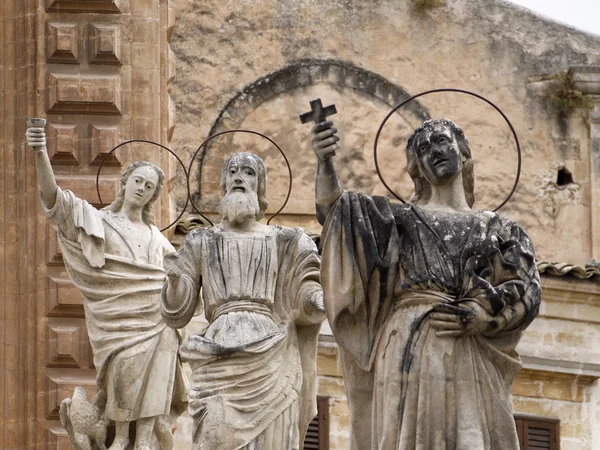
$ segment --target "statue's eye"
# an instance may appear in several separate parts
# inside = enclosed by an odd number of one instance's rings
[[[248,176],[253,176],[254,174],[255,173],[251,170],[247,170],[246,173]]]
[[[235,174],[236,170],[235,172],[235,169],[230,169],[230,174]]]
[[[446,141],[448,140],[444,137],[440,137],[439,142],[442,143],[448,142]]]
[[[424,144],[425,145],[421,145],[419,148],[420,152],[424,152],[427,148],[428,147]]]

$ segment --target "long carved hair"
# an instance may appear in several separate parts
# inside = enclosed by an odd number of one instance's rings
[[[432,191],[430,183],[421,173],[419,167],[418,158],[415,146],[417,141],[417,137],[421,132],[428,131],[432,131],[436,125],[441,125],[446,127],[453,133],[458,145],[462,159],[462,168],[463,186],[467,203],[471,208],[475,201],[474,190],[474,165],[468,141],[461,128],[452,121],[448,119],[440,119],[438,120],[427,120],[419,127],[415,131],[409,139],[406,147],[407,161],[407,169],[410,176],[413,181],[415,189],[415,193],[410,202],[416,204],[423,204],[428,202],[431,197]]]
[[[125,197],[125,189],[128,179],[135,170],[140,167],[148,166],[155,170],[158,175],[158,182],[154,194],[142,209],[142,221],[148,225],[155,225],[155,216],[151,212],[153,204],[160,195],[164,181],[165,175],[161,168],[149,162],[143,161],[137,161],[127,167],[120,180],[120,188],[114,201],[103,209],[117,213],[120,211],[123,205]]]
[[[220,179],[220,185],[222,196],[226,195],[226,177],[231,161],[238,158],[247,157],[254,160],[256,162],[258,169],[258,179],[257,194],[260,211],[256,218],[257,221],[264,217],[265,212],[268,206],[268,202],[266,196],[267,174],[265,165],[262,159],[258,156],[252,153],[246,152],[241,152],[239,153],[234,153],[227,158],[223,164]]]

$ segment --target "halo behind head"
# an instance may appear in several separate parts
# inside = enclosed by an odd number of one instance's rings
[[[114,201],[103,209],[116,213],[120,211],[123,205],[125,197],[125,189],[128,179],[135,170],[141,167],[150,167],[158,174],[158,182],[154,194],[142,209],[142,221],[148,225],[155,225],[155,216],[151,211],[154,203],[161,194],[163,183],[164,183],[165,175],[161,168],[147,161],[136,161],[127,167],[120,180],[119,190]]]
[[[285,201],[281,207],[268,219],[267,224],[277,216],[284,209],[288,202],[291,194],[293,179],[292,173],[289,161],[281,148],[277,143],[267,136],[259,132],[242,129],[235,129],[233,130],[228,130],[217,133],[207,138],[196,150],[192,157],[187,173],[187,180],[188,192],[190,192],[190,181],[191,169],[196,157],[200,154],[200,166],[199,170],[200,176],[198,195],[201,196],[202,175],[202,169],[204,162],[205,152],[200,153],[200,151],[210,142],[219,136],[231,133],[241,133],[252,134],[264,138],[277,148],[284,160],[287,166],[290,181]],[[192,206],[196,211],[202,217],[213,226],[214,224],[207,217],[203,215],[190,196],[189,199]],[[266,186],[266,175],[265,177],[265,188]]]
[[[489,100],[480,95],[467,90],[452,88],[440,88],[422,92],[414,95],[403,101],[394,107],[386,116],[380,125],[376,134],[374,142],[374,161],[377,174],[381,182],[392,195],[403,203],[407,203],[398,195],[392,189],[386,182],[381,173],[377,157],[378,142],[383,128],[391,116],[402,107],[408,103],[420,97],[433,93],[450,92],[466,94],[477,98],[485,102],[494,108],[503,118],[509,127],[511,131],[515,141],[517,152],[517,170],[513,186],[509,194],[500,205],[493,210],[495,212],[504,206],[510,199],[516,190],[520,177],[522,160],[521,149],[517,134],[511,122],[501,109]]]
[[[186,180],[189,178],[186,167],[177,154],[167,147],[161,144],[152,141],[141,139],[134,139],[132,140],[124,141],[109,151],[104,157],[100,165],[96,174],[96,190],[101,207],[104,206],[101,196],[99,184],[100,173],[107,159],[115,152],[123,146],[134,143],[142,143],[154,145],[168,152],[173,156],[174,156],[183,170]],[[179,215],[167,226],[159,230],[162,232],[176,224],[185,212],[190,201],[189,187],[189,183],[185,185],[188,188],[186,201]]]

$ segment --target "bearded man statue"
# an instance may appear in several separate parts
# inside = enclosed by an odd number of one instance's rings
[[[209,325],[204,335],[189,335],[180,348],[181,357],[192,366],[192,385],[189,394],[189,411],[194,420],[193,441],[195,450],[249,449],[256,450],[299,450],[309,422],[316,413],[315,397],[316,347],[321,322],[325,319],[322,288],[319,283],[320,262],[315,244],[301,229],[259,224],[266,210],[266,171],[263,161],[252,153],[237,153],[226,159],[221,172],[222,200],[220,210],[222,221],[218,226],[193,230],[187,237],[178,252],[166,256],[164,263],[168,278],[162,292],[162,315],[167,325],[176,328],[184,327],[202,305]]]

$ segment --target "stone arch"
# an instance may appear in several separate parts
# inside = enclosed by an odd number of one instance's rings
[[[347,62],[335,60],[301,60],[275,72],[269,74],[248,85],[236,94],[221,111],[212,126],[209,136],[223,131],[240,128],[245,119],[264,103],[271,99],[294,90],[315,85],[323,84],[345,89],[352,89],[359,93],[373,98],[392,108],[411,96],[407,91],[380,75]],[[198,163],[195,173],[199,184],[203,183],[204,156],[209,154],[214,145],[229,145],[236,135],[228,134],[218,141],[209,143],[198,156]],[[401,110],[422,122],[430,118],[429,111],[416,99]],[[197,204],[203,204],[197,189],[191,196]],[[216,207],[215,198],[212,207]]]
[[[234,96],[222,110],[212,127],[209,136],[218,132],[237,128],[249,114],[264,102],[280,94],[299,88],[317,84],[326,84],[353,89],[374,97],[392,107],[411,96],[403,88],[393,83],[380,75],[362,68],[350,63],[336,60],[301,60],[282,69],[265,76],[247,86]],[[416,117],[424,121],[430,118],[429,113],[417,99],[404,107]]]

